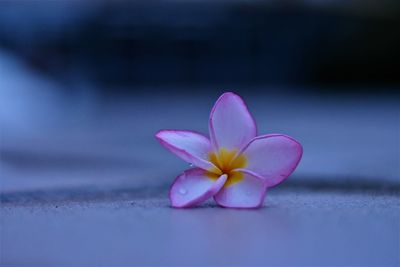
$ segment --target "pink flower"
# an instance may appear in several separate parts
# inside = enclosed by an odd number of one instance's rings
[[[257,136],[257,130],[255,122],[241,97],[231,92],[226,92],[218,99],[211,112],[209,122],[210,139],[203,135],[192,131],[166,130],[159,131],[156,136],[160,143],[177,156],[190,163],[196,167],[187,170],[177,177],[171,187],[169,195],[172,206],[178,208],[191,207],[213,197],[219,206],[234,208],[257,208],[263,205],[267,189],[281,183],[294,171],[302,156],[302,145],[291,137],[281,134],[274,134]]]

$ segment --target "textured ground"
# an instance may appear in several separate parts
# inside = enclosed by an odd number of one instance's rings
[[[215,207],[211,202],[195,209],[187,210],[178,210],[170,208],[167,199],[160,197],[126,197],[131,199],[84,201],[80,200],[72,201],[42,202],[20,205],[6,204],[1,208],[2,266],[125,266],[164,265],[190,266],[201,265],[212,266],[217,265],[262,266],[271,265],[318,266],[399,266],[400,200],[398,196],[390,195],[353,193],[304,192],[277,190],[268,195],[265,207],[260,210],[232,210]]]

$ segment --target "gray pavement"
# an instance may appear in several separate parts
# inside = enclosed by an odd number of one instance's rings
[[[283,266],[399,266],[400,200],[398,196],[392,195],[353,193],[303,192],[277,189],[267,196],[265,207],[259,210],[234,210],[219,208],[210,202],[194,209],[180,210],[170,208],[164,192],[152,197],[131,197],[127,199],[111,200],[107,198],[94,201],[67,201],[32,203],[21,205],[6,204],[1,207],[1,258],[2,266]]]
[[[294,95],[289,98],[277,95],[245,97],[263,133],[282,132],[294,136],[303,143],[305,150],[303,160],[294,174],[284,183],[267,195],[265,207],[259,210],[229,210],[216,207],[211,202],[192,210],[177,210],[170,208],[167,198],[167,188],[175,176],[189,166],[163,149],[155,142],[153,135],[158,129],[167,128],[206,130],[208,113],[216,97],[184,96],[170,98],[162,95],[154,98],[148,96],[108,100],[90,111],[94,115],[75,123],[72,115],[65,113],[57,123],[42,123],[39,135],[35,127],[20,131],[10,126],[3,132],[1,156],[1,266],[280,266],[399,266],[400,244],[399,119],[398,107],[392,99],[358,99],[322,98]]]

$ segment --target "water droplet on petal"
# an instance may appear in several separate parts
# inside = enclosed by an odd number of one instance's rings
[[[183,195],[187,194],[187,190],[183,188],[180,188],[179,191],[180,194]]]
[[[192,167],[195,165],[192,163],[190,163],[189,166]]]

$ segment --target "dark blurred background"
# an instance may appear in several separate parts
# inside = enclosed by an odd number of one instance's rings
[[[205,85],[209,88],[220,86],[294,85],[298,87],[313,86],[313,90],[323,91],[333,87],[337,90],[353,90],[368,91],[393,90],[400,82],[400,4],[396,1],[353,0],[349,1],[321,1],[317,0],[299,1],[3,1],[0,10],[0,44],[2,50],[17,56],[33,69],[65,85],[84,80],[96,84],[97,88],[111,87],[113,92],[117,88],[127,94],[142,91],[137,87],[143,85],[160,87],[171,86],[178,90],[188,90],[183,86]]]
[[[129,184],[152,174],[154,184],[167,183],[183,167],[157,145],[152,135],[161,128],[183,128],[207,132],[207,118],[212,104],[223,91],[234,91],[245,97],[259,124],[261,133],[282,132],[298,138],[305,146],[304,158],[292,182],[306,180],[311,177],[314,181],[335,184],[338,177],[365,185],[366,181],[399,180],[399,124],[398,91],[400,83],[400,5],[398,1],[349,0],[270,1],[4,1],[0,1],[0,100],[1,158],[3,189],[10,191],[87,184],[99,185],[100,177],[116,186],[122,186],[117,177]],[[160,168],[155,173],[152,163]]]

